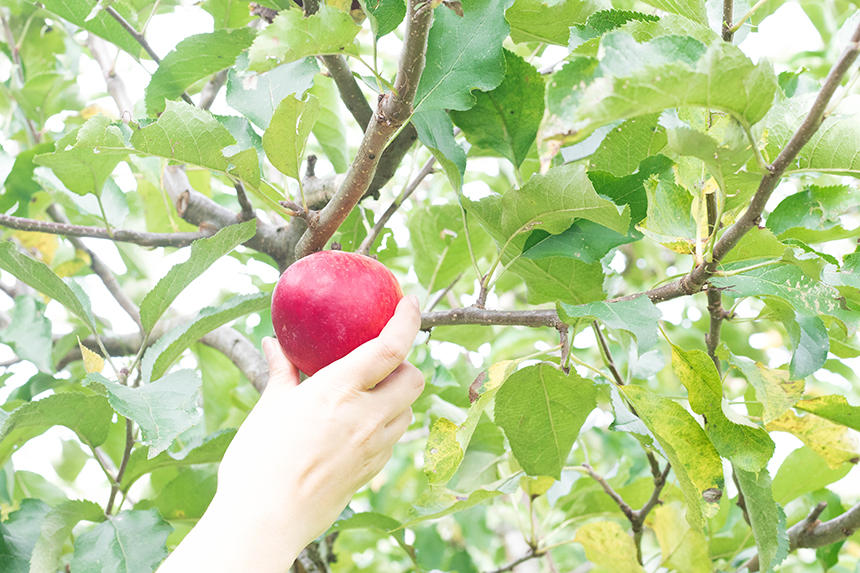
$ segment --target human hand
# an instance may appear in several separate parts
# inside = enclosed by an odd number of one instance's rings
[[[367,343],[299,384],[299,371],[288,361],[276,340],[266,339],[263,344],[271,372],[266,390],[237,433],[220,464],[216,496],[197,528],[212,532],[220,523],[235,532],[229,544],[257,548],[236,562],[217,543],[204,553],[210,568],[203,568],[198,560],[194,570],[234,571],[253,554],[255,571],[285,571],[302,548],[325,531],[337,518],[358,489],[378,473],[391,456],[393,447],[412,421],[411,405],[422,392],[425,383],[419,369],[404,361],[420,327],[420,312],[416,297],[404,297],[379,337]],[[197,546],[205,534],[193,530]]]

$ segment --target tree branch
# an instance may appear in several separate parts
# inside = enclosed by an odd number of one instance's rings
[[[592,321],[592,327],[599,345],[600,351],[606,366],[608,367],[616,382],[620,386],[625,385],[625,382],[621,376],[615,364],[607,342],[601,331],[597,321]]]
[[[792,552],[799,548],[817,548],[842,541],[853,535],[860,527],[860,502],[838,517],[822,523],[818,519],[827,506],[827,502],[821,502],[813,508],[806,518],[788,529],[789,545],[789,551]],[[760,566],[758,556],[756,555],[740,567],[739,571],[746,568],[751,572],[758,571]]]
[[[423,180],[428,175],[433,172],[433,168],[435,161],[435,157],[431,156],[424,165],[415,177],[392,203],[375,224],[371,231],[361,244],[356,252],[361,254],[368,255],[372,245],[386,224],[403,203],[418,187]]]
[[[121,77],[116,74],[114,67],[114,62],[107,52],[107,48],[105,42],[100,38],[92,33],[88,33],[87,40],[87,45],[93,58],[97,63],[102,71],[107,90],[117,106],[121,118],[127,111],[130,115],[133,111],[133,106],[126,89],[125,84]]]
[[[218,93],[225,83],[226,81],[229,69],[225,69],[213,75],[211,79],[205,84],[200,93],[200,101],[199,105],[200,109],[206,110],[210,109]]]
[[[81,250],[87,253],[90,258],[90,266],[94,273],[100,278],[107,289],[119,304],[134,321],[143,333],[144,329],[141,320],[138,307],[122,289],[116,277],[108,265],[94,252],[86,246],[80,238],[68,235],[67,238],[77,250]],[[57,222],[64,224],[69,224],[69,220],[56,203],[47,208],[48,215]]]
[[[428,330],[438,326],[471,324],[488,326],[495,325],[563,328],[567,325],[560,320],[555,309],[540,310],[508,311],[488,310],[470,306],[470,307],[457,308],[446,311],[427,312],[422,314],[421,330]]]
[[[390,139],[411,115],[413,102],[424,66],[428,34],[432,19],[432,11],[416,13],[416,4],[421,0],[410,0],[407,10],[405,40],[398,71],[394,84],[394,91],[380,96],[377,111],[367,128],[356,157],[348,171],[344,182],[333,199],[320,213],[319,224],[305,232],[296,249],[297,258],[321,249],[367,191],[374,177],[381,155]]]
[[[722,39],[728,43],[732,43],[734,32],[732,31],[733,19],[733,0],[723,0],[723,11],[722,34]]]
[[[120,229],[114,229],[110,231],[101,227],[73,225],[64,223],[35,220],[7,215],[0,213],[0,226],[23,231],[65,235],[69,237],[88,237],[133,243],[141,246],[150,247],[166,246],[173,247],[183,247],[189,245],[195,240],[212,236],[212,232],[154,233]]]

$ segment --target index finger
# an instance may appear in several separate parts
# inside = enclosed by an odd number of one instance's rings
[[[355,349],[350,354],[326,367],[324,371],[349,380],[361,390],[366,390],[372,388],[397,368],[406,358],[413,342],[420,330],[421,318],[417,297],[410,295],[401,299],[393,315],[378,337],[369,341]]]

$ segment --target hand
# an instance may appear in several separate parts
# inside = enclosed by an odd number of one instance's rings
[[[299,384],[299,373],[284,355],[276,340],[269,338],[263,344],[271,372],[267,389],[242,425],[220,464],[216,496],[200,523],[160,570],[172,571],[174,556],[184,554],[185,571],[239,571],[253,558],[255,572],[286,571],[302,548],[324,532],[336,519],[358,489],[378,473],[392,455],[392,449],[412,421],[411,405],[423,391],[424,381],[419,369],[404,361],[420,327],[420,312],[416,297],[404,297],[382,334]],[[225,526],[233,535],[214,532]],[[182,570],[177,556],[176,571]]]

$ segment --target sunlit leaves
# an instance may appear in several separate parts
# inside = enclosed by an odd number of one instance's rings
[[[469,494],[464,495],[439,487],[428,488],[425,492],[416,499],[406,516],[401,528],[408,528],[427,520],[436,519],[464,510],[500,495],[513,493],[518,490],[521,472],[512,478],[504,479],[496,483],[485,486]]]
[[[15,305],[10,314],[10,324],[0,331],[0,342],[11,346],[19,357],[30,361],[43,372],[52,372],[51,354],[52,344],[51,322],[44,314],[44,306],[39,303],[32,296],[18,296],[15,300]]]
[[[806,445],[791,452],[781,465],[773,481],[772,487],[773,497],[777,503],[784,506],[789,502],[807,493],[818,490],[845,477],[854,466],[848,462],[836,468],[830,468],[823,458]]]
[[[515,168],[519,168],[534,142],[544,110],[544,80],[536,69],[519,56],[505,49],[506,70],[504,80],[490,92],[475,92],[476,103],[469,111],[452,112],[451,116],[455,124],[462,129],[466,138],[472,146],[469,154],[500,156],[512,162]]]
[[[98,390],[106,393],[111,406],[119,414],[134,421],[140,426],[143,444],[149,447],[149,458],[154,457],[169,447],[176,437],[199,422],[200,416],[197,407],[201,380],[197,372],[190,370],[179,370],[163,377],[155,382],[135,388],[111,382],[99,374],[89,374],[86,379]]]
[[[29,565],[31,553],[39,538],[41,523],[50,510],[49,506],[41,500],[33,499],[26,499],[21,502],[21,506],[18,510],[11,513],[6,521],[0,523],[0,569],[6,573],[29,573],[30,569]]]
[[[705,0],[644,0],[649,4],[666,12],[672,13],[680,15],[704,25],[708,25],[708,21]]]
[[[74,528],[80,521],[101,522],[106,519],[102,507],[92,501],[76,500],[66,502],[51,510],[46,514],[41,526],[39,538],[34,547],[30,561],[30,573],[53,572],[57,570],[59,559],[62,553],[63,546]]]
[[[445,418],[440,418],[432,426],[425,449],[424,464],[424,471],[431,485],[445,484],[452,478],[463,458],[464,453],[456,437],[458,426]]]
[[[658,125],[659,114],[651,114],[627,120],[607,134],[589,160],[589,170],[605,171],[617,177],[623,177],[636,171],[642,161],[660,152],[667,144],[666,129]]]
[[[580,377],[574,371],[566,375],[554,365],[546,362],[519,370],[507,379],[496,396],[495,421],[504,431],[510,443],[513,454],[527,475],[544,475],[560,479],[561,470],[587,416],[596,406],[596,390],[592,383]]]
[[[361,28],[352,19],[350,15],[330,6],[322,5],[317,13],[306,18],[301,9],[295,7],[280,12],[272,24],[258,34],[249,51],[250,69],[258,71],[266,71],[278,64],[295,61],[309,56],[347,54],[357,54],[357,48],[353,40]]]
[[[141,319],[145,330],[150,331],[160,317],[180,293],[218,259],[252,237],[256,231],[256,220],[225,227],[213,237],[196,241],[192,244],[190,256],[188,260],[173,267],[144,298],[140,308]]]
[[[771,369],[760,363],[746,357],[731,355],[727,357],[730,363],[738,367],[754,390],[756,398],[763,406],[762,419],[766,424],[780,417],[792,407],[802,396],[804,388],[803,380],[791,379],[788,372],[784,370]]]
[[[467,110],[475,105],[476,100],[470,91],[477,89],[484,91],[493,89],[501,83],[505,74],[505,60],[502,49],[502,42],[509,32],[509,26],[505,20],[503,9],[507,0],[463,0],[464,17],[460,17],[450,10],[444,9],[434,11],[434,22],[429,34],[425,68],[420,79],[414,105],[415,111],[436,109]]]
[[[296,61],[284,64],[264,73],[258,73],[249,71],[241,72],[234,68],[229,71],[226,90],[226,99],[229,105],[241,113],[261,129],[266,129],[277,106],[288,95],[295,94],[300,98],[313,85],[314,77],[320,69],[312,58],[304,58]]]
[[[802,400],[795,404],[795,408],[815,415],[835,423],[860,431],[860,407],[852,406],[848,403],[845,397],[840,395],[829,395],[805,400]]]
[[[669,567],[685,573],[713,573],[713,566],[709,553],[707,539],[703,533],[691,530],[683,521],[683,505],[678,502],[668,502],[653,508],[653,529],[658,539],[664,563]]]
[[[574,541],[583,545],[588,560],[611,571],[619,573],[644,573],[645,569],[637,562],[637,551],[632,539],[622,528],[618,523],[610,521],[599,521],[586,524],[578,528]]]
[[[166,539],[173,528],[163,520],[156,510],[124,511],[79,536],[75,542],[74,556],[71,563],[73,570],[83,571],[98,570],[123,571],[129,573],[150,573],[167,555]]]
[[[618,28],[631,21],[638,21],[657,22],[661,19],[658,16],[625,10],[604,10],[591,15],[585,24],[577,24],[570,27],[570,41],[568,46],[572,51],[584,43],[599,37],[608,32]]]
[[[680,404],[652,393],[638,386],[629,385],[619,388],[636,410],[640,418],[656,439],[672,466],[687,503],[687,521],[693,529],[701,530],[704,524],[704,516],[713,517],[718,509],[716,502],[723,494],[724,480],[721,460],[716,450],[699,424]]]
[[[135,57],[141,52],[141,48],[137,41],[123,28],[119,22],[104,11],[100,11],[93,19],[87,20],[88,16],[96,4],[96,0],[48,0],[42,4],[48,9],[66,20],[111,42]],[[125,13],[125,8],[120,10]]]
[[[800,416],[789,410],[782,416],[766,425],[767,431],[782,431],[792,433],[817,454],[823,458],[831,469],[839,468],[843,463],[860,459],[860,444],[848,428],[812,414]]]
[[[272,117],[271,122],[263,135],[263,146],[270,162],[281,172],[295,179],[300,179],[299,170],[304,154],[305,145],[313,127],[321,112],[319,100],[311,94],[306,99],[301,100],[292,95],[288,95],[278,105]]]
[[[822,187],[812,185],[782,200],[767,217],[766,226],[776,235],[780,235],[796,227],[802,227],[814,232],[809,234],[809,238],[826,238],[825,232],[836,227],[841,227],[838,217],[858,204],[858,192],[845,185]]]
[[[250,45],[254,37],[254,31],[250,28],[240,28],[235,30],[220,30],[210,33],[191,36],[181,41],[174,50],[164,57],[146,89],[146,105],[148,113],[153,115],[164,110],[164,99],[175,99],[195,82],[232,65],[238,55]]]

